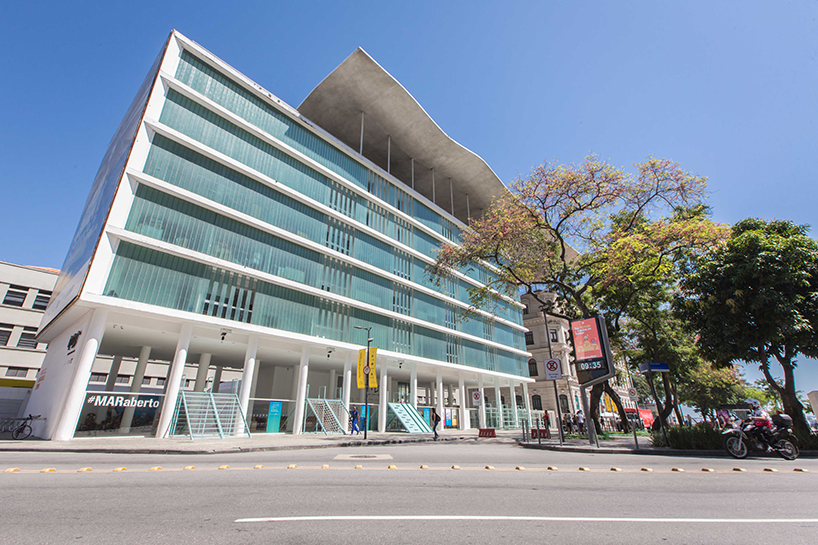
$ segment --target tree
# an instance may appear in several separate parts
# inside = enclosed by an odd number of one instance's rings
[[[719,229],[700,212],[707,179],[684,171],[678,164],[668,160],[651,158],[635,166],[638,172],[633,176],[594,157],[589,155],[581,165],[542,164],[527,177],[513,181],[507,194],[495,200],[481,218],[472,220],[470,228],[464,231],[459,245],[443,245],[431,270],[437,278],[442,278],[451,269],[462,269],[486,262],[498,272],[485,287],[470,290],[471,303],[476,307],[488,305],[500,292],[518,297],[520,291],[530,294],[545,307],[549,304],[544,292],[557,293],[564,318],[589,316],[599,311],[599,299],[595,292],[608,294],[609,301],[617,300],[621,306],[605,318],[615,331],[619,317],[632,303],[640,288],[664,280],[675,259],[682,252],[717,244],[721,237]],[[603,388],[615,400],[625,426],[627,421],[621,401],[610,385],[598,385],[599,396]]]
[[[679,398],[681,402],[693,407],[701,413],[704,419],[710,418],[715,419],[714,410],[723,405],[739,403],[751,394],[746,387],[741,377],[735,368],[722,368],[716,367],[703,360],[699,360],[698,365],[688,370],[682,380],[679,390]]]
[[[723,366],[742,361],[757,362],[769,387],[780,395],[785,411],[802,430],[808,429],[795,386],[796,355],[801,354],[812,357],[818,355],[818,337],[814,325],[818,323],[818,244],[808,236],[809,227],[780,220],[768,222],[753,218],[742,220],[733,226],[730,240],[723,246],[696,260],[682,283],[683,291],[675,302],[678,309],[699,332],[698,346],[706,357]],[[769,369],[772,357],[781,365],[784,379],[783,385],[775,381]]]

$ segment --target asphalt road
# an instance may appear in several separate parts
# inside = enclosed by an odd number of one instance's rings
[[[818,543],[818,459],[789,462],[778,459],[681,458],[658,456],[584,454],[529,450],[508,444],[427,444],[196,456],[47,453],[0,453],[0,469],[19,468],[16,472],[0,473],[2,539],[4,543],[333,543],[375,544],[396,543],[742,543]]]

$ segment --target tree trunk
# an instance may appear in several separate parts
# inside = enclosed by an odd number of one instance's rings
[[[785,358],[777,358],[784,371],[784,389],[780,392],[785,412],[792,418],[794,427],[802,433],[810,434],[810,428],[805,417],[803,407],[798,398],[794,383],[794,367],[791,362]]]
[[[599,405],[602,394],[604,390],[604,386],[603,383],[598,383],[591,388],[589,405],[590,404],[589,410],[591,414],[586,416],[586,422],[589,427],[592,423],[594,425],[598,435],[601,433],[600,417],[599,412]]]
[[[621,399],[617,392],[610,386],[609,381],[604,381],[604,390],[611,398],[615,404],[623,426],[623,432],[626,433],[630,432],[630,424]]]
[[[668,424],[667,420],[673,409],[672,402],[672,397],[670,393],[670,385],[667,377],[667,373],[661,373],[665,397],[664,399],[664,403],[660,403],[657,399],[658,404],[657,409],[661,422],[665,429],[668,429]]]
[[[671,388],[673,399],[672,398],[673,403],[673,407],[680,425],[681,427],[684,423],[684,419],[679,406],[678,399],[678,395],[676,386],[675,382],[671,384]]]

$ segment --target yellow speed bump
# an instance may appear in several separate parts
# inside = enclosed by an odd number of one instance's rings
[[[701,471],[704,472],[714,472],[716,471],[712,468],[702,468]]]
[[[797,472],[808,473],[809,471],[808,469],[800,468],[794,468],[794,470],[792,471]]]
[[[735,472],[746,472],[747,470],[743,468],[738,467],[734,467],[733,470]]]
[[[18,472],[19,470],[19,468],[15,468],[17,467],[13,468],[8,468],[4,470],[4,473],[9,473]]]
[[[230,466],[228,465],[222,465],[217,468],[220,470],[225,470],[229,469]]]
[[[126,471],[127,468],[123,467],[119,467],[112,470],[115,472],[122,472]]]
[[[393,464],[390,464],[388,467],[388,469],[392,470],[397,469],[397,466]]]
[[[673,472],[685,472],[684,468],[674,467],[670,470]]]
[[[149,467],[149,471],[158,471],[162,470],[162,467],[160,466],[155,466],[150,468]]]
[[[79,468],[78,472],[91,472],[92,470],[92,468],[90,467]]]
[[[258,464],[260,465],[256,465],[252,468],[255,469],[263,469],[264,467],[265,466]]]
[[[518,471],[525,471],[525,467],[521,466],[517,466],[514,468]]]
[[[610,471],[615,472],[621,472],[622,470],[621,468],[617,467],[612,467],[611,466]]]
[[[642,467],[641,470],[643,472],[652,472],[655,471],[651,468],[646,467]]]
[[[420,469],[429,469],[429,466],[424,464],[420,466]]]
[[[353,468],[356,469],[363,469],[363,466],[361,465],[357,465]]]
[[[580,466],[578,469],[579,471],[586,472],[590,471],[590,468],[584,466]]]
[[[547,469],[549,471],[558,471],[558,468],[555,466],[548,466]]]
[[[40,469],[40,473],[45,473],[54,472],[57,470],[54,468],[45,468],[41,470]]]
[[[488,465],[486,465],[485,468],[487,470],[493,470],[495,469],[494,466]]]
[[[183,467],[183,470],[194,470],[195,468],[195,466],[191,465]]]
[[[321,469],[328,469],[330,468],[329,464],[323,464],[321,467]]]
[[[287,469],[295,469],[297,468],[297,464],[291,464],[287,466]]]
[[[764,468],[763,471],[766,472],[778,472],[778,469],[772,468]]]

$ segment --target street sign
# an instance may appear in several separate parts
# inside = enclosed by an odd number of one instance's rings
[[[560,361],[556,359],[549,359],[544,362],[545,370],[545,380],[549,381],[554,380],[558,380],[562,377]]]
[[[647,363],[639,365],[639,371],[643,374],[648,372],[659,373],[670,373],[669,364],[665,363]]]
[[[481,405],[482,401],[482,397],[480,391],[473,391],[472,396],[473,405],[474,407],[478,407]]]
[[[638,401],[638,392],[635,387],[630,387],[628,390],[628,396],[630,397],[631,401],[635,401],[634,402]]]

